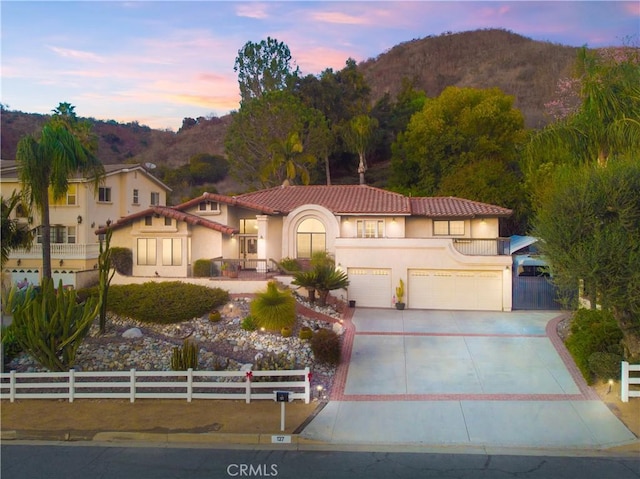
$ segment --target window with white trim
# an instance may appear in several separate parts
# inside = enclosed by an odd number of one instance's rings
[[[163,238],[162,241],[162,264],[166,266],[177,266],[181,265],[182,251],[182,245],[181,247],[182,240],[179,238]]]
[[[199,203],[198,207],[200,212],[201,211],[211,211],[218,212],[219,210],[219,204],[218,202],[210,201],[204,201]]]
[[[435,236],[461,236],[465,234],[465,229],[464,220],[433,220],[433,231]]]
[[[359,238],[380,238],[384,237],[384,220],[356,220],[356,236]]]
[[[297,258],[308,259],[312,257],[313,253],[322,251],[326,251],[326,230],[324,224],[319,220],[315,218],[307,218],[300,223],[297,229],[296,236],[296,240]]]
[[[156,238],[137,238],[137,265],[156,265]]]
[[[111,202],[111,188],[109,187],[99,187],[98,192],[98,201],[101,202]]]
[[[139,190],[137,189],[133,189],[133,204],[137,205],[138,203],[139,205]]]
[[[160,205],[160,193],[158,192],[151,192],[150,201],[152,202],[149,204],[156,206]]]

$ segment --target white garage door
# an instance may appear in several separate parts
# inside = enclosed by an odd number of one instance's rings
[[[348,289],[348,300],[356,300],[356,306],[377,307],[391,307],[392,300],[391,283],[391,269],[361,268],[348,268],[347,272],[350,283]]]
[[[495,310],[499,311],[503,310],[502,297],[502,275],[500,271],[466,271],[444,270],[409,270],[408,307],[419,309],[479,310]]]

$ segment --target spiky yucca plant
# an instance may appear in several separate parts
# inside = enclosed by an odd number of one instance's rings
[[[296,302],[291,290],[279,290],[275,282],[268,282],[266,291],[257,294],[255,299],[250,304],[250,312],[260,327],[270,330],[280,330],[284,327],[292,327],[296,319]]]

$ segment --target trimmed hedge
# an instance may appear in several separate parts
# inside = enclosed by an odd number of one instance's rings
[[[202,316],[222,305],[229,300],[228,292],[219,288],[212,288],[175,281],[173,282],[149,282],[142,284],[120,285],[114,285],[110,287],[108,295],[108,311],[123,316],[142,321],[166,324],[179,322]]]
[[[333,330],[325,329],[320,329],[314,333],[311,342],[311,348],[316,360],[322,363],[326,363],[330,365],[337,365],[340,363],[341,353],[341,345],[339,336]]]
[[[616,321],[609,311],[580,309],[575,312],[571,327],[571,333],[565,344],[588,384],[593,382],[593,372],[589,364],[589,360],[592,354],[597,352],[614,354],[622,357],[622,349],[621,345],[622,333]]]

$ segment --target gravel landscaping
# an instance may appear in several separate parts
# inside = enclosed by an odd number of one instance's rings
[[[316,362],[309,343],[296,337],[299,329],[306,326],[314,330],[321,328],[332,329],[342,336],[343,328],[340,322],[340,315],[331,307],[321,308],[306,304],[327,320],[322,321],[299,314],[292,336],[284,339],[279,332],[257,331],[246,331],[241,328],[241,320],[249,314],[249,298],[234,298],[220,309],[221,319],[214,323],[206,316],[175,324],[146,323],[112,315],[108,317],[106,334],[99,335],[97,319],[78,351],[75,366],[76,371],[119,371],[132,369],[143,370],[170,370],[171,357],[173,348],[181,345],[185,339],[195,341],[200,348],[198,370],[238,370],[251,368],[262,356],[284,354],[288,360],[295,360],[296,367],[302,369],[308,366],[312,372],[312,390],[321,385],[325,394],[329,394],[336,368]],[[7,369],[22,372],[43,371],[28,354],[22,353],[7,365]]]

